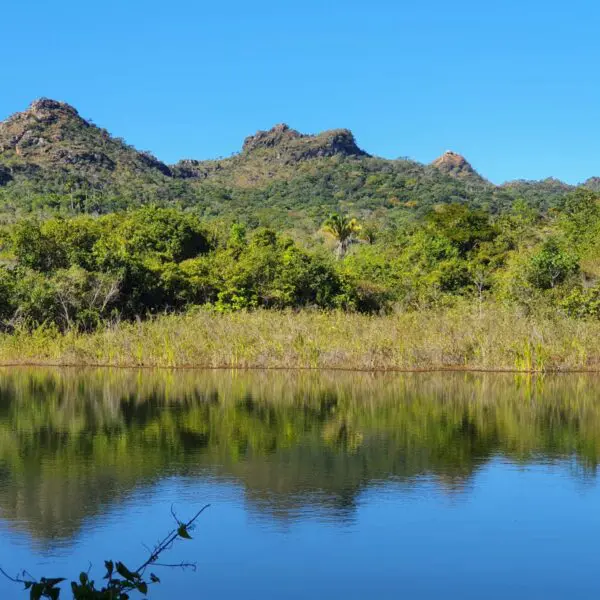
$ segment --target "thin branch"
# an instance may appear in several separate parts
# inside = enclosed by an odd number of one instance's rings
[[[172,568],[191,569],[195,571],[197,567],[196,563],[181,562],[176,564],[158,563],[158,559],[162,553],[171,548],[178,538],[183,537],[180,533],[193,529],[194,523],[207,508],[211,505],[207,504],[200,509],[189,521],[185,522],[180,521],[176,515],[173,506],[171,508],[171,513],[177,524],[177,528],[173,530],[161,541],[157,543],[153,550],[144,545],[149,553],[148,559],[134,572],[136,580],[119,582],[122,590],[131,590],[136,589],[140,581],[143,581],[142,576],[146,568],[151,565],[162,567]],[[29,573],[23,569],[21,576],[12,577],[0,566],[0,574],[10,581],[16,583],[20,583],[28,587],[35,585],[39,583],[45,584],[50,583],[51,588],[56,583],[64,580],[48,580],[42,577],[39,582]],[[115,582],[112,577],[108,577],[108,583],[109,589]],[[90,562],[87,573],[89,576],[92,566]],[[25,579],[22,577],[28,577],[31,579]]]
[[[143,543],[141,544],[148,553],[151,554],[153,551],[147,544]]]
[[[6,578],[11,581],[15,583],[31,584],[35,583],[35,581],[22,579],[19,576],[15,577],[10,576],[1,566],[0,568],[0,574],[1,574]],[[27,574],[24,570],[23,572],[24,575]]]
[[[186,530],[194,524],[194,523],[205,510],[210,507],[209,503],[200,509],[187,523],[181,523],[175,514],[172,506],[171,511],[178,524],[178,529],[171,532],[157,545],[149,557],[135,572],[141,575],[149,565],[155,563],[163,552],[170,548],[179,536],[179,529],[182,525]]]
[[[174,511],[174,505],[172,504],[170,508],[170,511],[173,518],[177,524],[179,526],[181,523],[176,515]]]
[[[180,562],[182,563],[174,564],[157,563],[153,563],[152,562],[153,566],[159,567],[174,568],[191,569],[196,572],[197,567],[197,563],[192,563]]]

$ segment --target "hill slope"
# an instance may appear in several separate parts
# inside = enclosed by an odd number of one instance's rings
[[[81,117],[71,105],[43,98],[33,102],[29,108],[0,123],[0,212],[11,213],[41,209],[81,212],[104,212],[148,202],[163,204],[176,202],[209,216],[223,216],[286,226],[302,221],[310,228],[331,210],[357,213],[364,218],[376,213],[380,219],[385,215],[418,216],[435,204],[458,202],[480,207],[496,212],[505,209],[517,198],[544,209],[556,204],[573,188],[556,180],[512,182],[496,187],[478,174],[465,158],[450,151],[427,166],[408,159],[391,160],[373,157],[358,146],[351,131],[337,128],[314,135],[302,134],[283,123],[246,137],[239,153],[225,159],[201,161],[190,159],[168,166],[147,153],[141,152]],[[587,185],[597,187],[593,177]]]
[[[33,102],[26,111],[19,113],[0,123],[0,159],[5,167],[17,176],[22,173],[31,175],[40,171],[59,171],[65,175],[74,175],[101,184],[109,182],[115,172],[126,171],[142,176],[171,175],[168,167],[147,153],[139,152],[80,117],[76,109],[64,103],[42,98]]]
[[[164,194],[172,178],[170,168],[149,154],[137,150],[81,117],[75,108],[63,102],[42,98],[33,102],[27,110],[12,116],[0,123],[0,185],[11,186],[11,198],[17,200],[23,196],[30,196],[32,192],[38,195],[52,195],[56,198],[67,197],[71,205],[81,209],[94,198],[88,208],[95,210],[114,209],[114,198],[126,198],[125,203],[133,202],[133,196],[150,197]]]

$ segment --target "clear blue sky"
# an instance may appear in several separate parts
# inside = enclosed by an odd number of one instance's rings
[[[342,126],[353,130],[360,145],[369,152],[386,157],[408,156],[427,163],[448,148],[464,154],[482,174],[496,182],[517,178],[541,178],[552,175],[573,183],[600,173],[600,3],[595,0],[560,2],[553,0],[454,1],[354,0],[226,0],[206,2],[201,0],[105,0],[96,3],[77,0],[6,0],[2,6],[0,25],[3,55],[0,83],[0,119],[26,107],[35,97],[46,96],[72,103],[82,114],[143,150],[150,150],[169,163],[185,157],[202,158],[226,156],[240,148],[244,136],[282,121],[306,133]]]

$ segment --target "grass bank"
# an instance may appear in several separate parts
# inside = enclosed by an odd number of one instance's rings
[[[538,371],[600,370],[600,322],[589,322],[561,317],[525,316],[515,309],[489,305],[480,312],[478,307],[461,306],[443,311],[414,312],[382,316],[312,311],[290,312],[261,311],[224,314],[202,311],[181,315],[165,315],[144,322],[113,325],[89,334],[74,332],[59,334],[55,330],[41,328],[32,332],[20,332],[0,335],[0,364],[12,364],[232,368],[330,368],[382,370],[441,369],[456,368]]]

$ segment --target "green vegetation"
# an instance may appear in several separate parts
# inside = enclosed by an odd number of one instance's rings
[[[247,138],[239,155],[215,161],[183,161],[170,168],[82,119],[71,106],[44,99],[0,124],[0,330],[0,354],[5,361],[43,361],[63,363],[246,366],[333,366],[365,368],[401,368],[458,366],[537,369],[596,368],[599,356],[589,339],[600,313],[600,195],[588,187],[572,188],[554,180],[493,185],[478,175],[462,156],[449,152],[427,167],[408,160],[383,160],[365,154],[347,129],[306,136],[282,124]],[[281,336],[269,323],[289,323]],[[262,309],[297,312],[264,315]],[[337,322],[346,322],[338,337]],[[219,331],[221,348],[213,342]]]
[[[582,188],[570,194],[560,207],[545,217],[519,202],[507,213],[494,217],[482,210],[451,203],[431,211],[420,221],[401,228],[381,226],[334,214],[323,225],[333,236],[336,248],[329,248],[327,236],[305,242],[268,228],[204,221],[190,212],[172,208],[148,207],[101,216],[20,220],[2,230],[4,264],[0,268],[0,315],[4,332],[0,340],[0,361],[9,362],[183,366],[398,368],[464,367],[538,370],[543,369],[596,368],[600,360],[594,341],[600,324],[600,197]],[[266,309],[305,311],[266,313]]]
[[[316,233],[312,240],[298,239],[270,228],[203,220],[189,211],[151,206],[97,217],[83,216],[20,220],[2,229],[3,264],[0,268],[0,314],[5,332],[52,325],[61,330],[91,331],[110,322],[143,318],[153,314],[180,311],[195,306],[207,306],[216,311],[265,308],[303,308],[336,309],[366,313],[396,313],[441,309],[471,302],[482,307],[496,303],[524,315],[533,314],[566,319],[597,316],[600,291],[600,196],[582,188],[570,194],[559,208],[545,216],[517,202],[511,211],[498,216],[455,203],[429,211],[422,220],[398,227],[367,221],[363,228],[355,218],[333,213],[322,226],[336,246],[328,249],[328,236]]]
[[[163,315],[145,320],[104,325],[92,333],[82,333],[73,328],[62,333],[52,326],[0,335],[0,364],[96,365],[161,367],[347,369],[382,370],[445,369],[449,368],[468,369],[538,371],[600,370],[600,356],[597,343],[600,335],[600,322],[553,316],[525,315],[514,309],[495,304],[480,305],[476,303],[436,309],[427,309],[380,316],[341,311],[274,311],[264,310],[223,312],[213,309],[190,311],[181,315]]]
[[[360,226],[355,218],[350,219],[346,216],[337,214],[332,214],[326,221],[323,227],[324,231],[331,235],[336,241],[337,245],[336,252],[338,259],[342,259],[347,254],[348,248],[354,237],[360,230]]]
[[[518,181],[497,187],[481,177],[463,157],[449,152],[428,166],[408,159],[389,160],[370,156],[358,147],[351,131],[341,129],[306,136],[282,124],[247,138],[240,152],[230,157],[204,161],[184,160],[169,167],[146,152],[140,152],[81,117],[72,106],[42,98],[27,109],[0,123],[0,218],[8,222],[30,214],[63,215],[107,213],[148,204],[184,207],[207,219],[225,219],[231,222],[241,222],[252,228],[260,225],[293,232],[295,236],[310,238],[331,212],[353,215],[363,223],[368,220],[399,225],[420,219],[436,205],[458,203],[496,215],[508,211],[517,199],[544,215],[559,205],[574,188],[551,178],[540,182]],[[585,185],[597,190],[597,181],[592,177]]]

